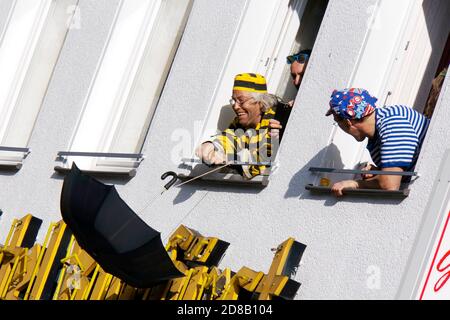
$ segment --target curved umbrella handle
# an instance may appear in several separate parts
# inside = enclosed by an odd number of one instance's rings
[[[171,176],[173,178],[163,187],[167,190],[168,190],[175,184],[178,179],[178,175],[174,172],[170,171],[165,173],[161,176],[162,181],[163,179],[164,181],[167,177]]]

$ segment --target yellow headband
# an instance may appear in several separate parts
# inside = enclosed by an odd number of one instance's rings
[[[242,74],[238,74],[235,78],[234,83],[233,90],[244,91],[263,93],[267,93],[267,85],[265,77],[259,74],[249,73]]]

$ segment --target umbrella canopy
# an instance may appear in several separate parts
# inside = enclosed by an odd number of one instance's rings
[[[119,278],[128,284],[140,288],[145,288],[175,278],[185,276],[174,265],[162,243],[160,233],[147,225],[120,197],[114,186],[106,185],[91,177],[83,174],[74,163],[70,172],[65,178],[62,190],[60,207],[63,219],[73,233],[80,246],[96,260],[105,271]]]

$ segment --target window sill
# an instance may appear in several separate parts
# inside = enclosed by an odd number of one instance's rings
[[[404,189],[397,191],[390,191],[375,189],[344,189],[344,195],[355,196],[371,197],[376,198],[387,198],[404,199],[409,196],[410,190],[408,189]],[[332,194],[331,188],[329,187],[315,186],[311,184],[305,186],[305,189],[312,193],[319,194]]]
[[[3,171],[19,171],[22,167],[23,164],[22,161],[4,161],[0,160],[0,170]]]
[[[197,181],[210,182],[224,185],[247,186],[260,187],[264,188],[268,185],[269,181],[269,175],[263,175],[257,176],[251,179],[252,180],[244,179],[240,174],[226,173],[213,173],[196,180]],[[187,181],[196,177],[195,175],[187,175],[179,174],[178,177],[183,182]]]
[[[0,171],[19,171],[22,167],[24,161],[31,152],[29,148],[13,147],[8,147],[0,146]]]
[[[185,182],[191,179],[204,175],[202,178],[196,179],[198,181],[225,185],[246,186],[251,186],[261,188],[265,188],[269,183],[269,177],[271,172],[271,168],[267,168],[264,174],[254,177],[251,179],[247,179],[238,173],[235,169],[225,168],[222,170],[214,172],[215,167],[222,166],[220,165],[211,167],[204,164],[198,159],[193,159],[183,158],[181,167],[190,171],[188,174],[178,174],[178,178],[182,181]],[[262,162],[254,164],[260,165],[271,166],[271,162],[266,163]],[[248,165],[248,163],[234,162],[233,165]],[[213,172],[207,173],[211,171]]]
[[[112,168],[108,170],[82,170],[81,169],[82,173],[94,176],[100,177],[123,178],[132,178],[136,176],[136,169],[118,168],[116,168],[112,169]],[[56,172],[62,175],[65,175],[71,171],[71,168],[68,168],[59,166],[55,166],[54,169]]]
[[[132,178],[136,176],[136,170],[144,158],[144,154],[111,153],[95,152],[83,152],[61,151],[57,153],[57,161],[61,161],[64,163],[59,166],[55,166],[54,169],[57,173],[64,175],[71,171],[71,167],[67,164],[67,157],[80,157],[84,158],[97,159],[96,166],[93,166],[89,169],[80,169],[83,173],[98,177],[121,178]]]

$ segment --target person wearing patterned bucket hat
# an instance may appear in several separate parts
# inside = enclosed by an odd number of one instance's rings
[[[268,93],[266,80],[263,75],[252,73],[243,73],[235,76],[230,104],[235,113],[236,117],[226,130],[215,136],[213,140],[204,142],[197,148],[196,155],[206,163],[219,165],[236,160],[243,162],[269,162],[275,147],[275,138],[279,138],[277,142],[281,139],[287,120],[282,123],[275,118],[277,108],[286,105],[276,96]],[[231,166],[246,178],[250,179],[261,174],[266,170],[265,166],[252,165],[244,166]]]
[[[397,105],[378,108],[376,105],[377,99],[366,90],[358,88],[349,88],[351,89],[337,90],[333,91],[330,100],[330,107],[325,116],[333,115],[334,119],[340,128],[360,142],[368,139],[367,147],[374,165],[369,165],[362,170],[376,170],[400,172],[413,170],[417,161],[430,121],[421,114],[409,107]],[[361,180],[350,180],[338,182],[332,186],[332,190],[336,196],[344,196],[344,189],[370,189],[399,190],[402,182],[407,182],[407,178],[402,179],[402,176],[390,175],[363,175]]]

